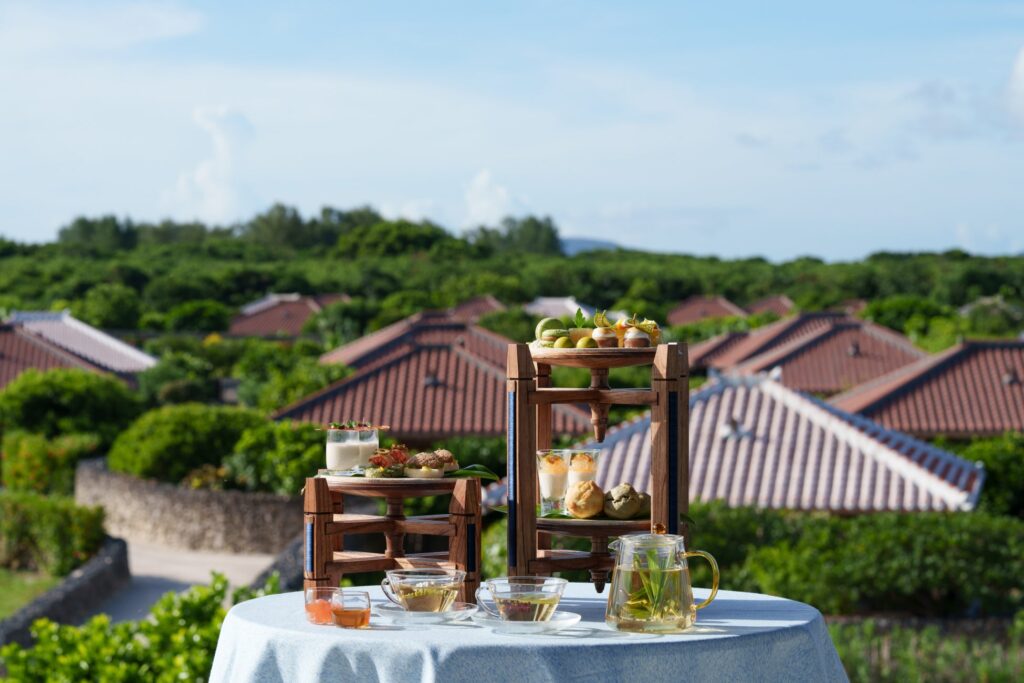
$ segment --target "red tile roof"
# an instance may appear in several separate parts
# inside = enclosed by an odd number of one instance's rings
[[[843,314],[830,312],[804,313],[794,317],[783,319],[748,332],[742,340],[732,344],[725,350],[709,361],[709,366],[718,369],[728,369],[755,356],[787,343],[801,336],[828,328],[838,320],[848,319]]]
[[[743,309],[722,296],[703,296],[697,295],[686,299],[670,310],[666,317],[666,322],[672,326],[691,324],[709,318],[732,317],[745,317],[748,313]]]
[[[40,335],[24,328],[19,324],[0,324],[0,388],[5,386],[26,370],[35,369],[43,371],[58,368],[79,368],[101,373],[105,371],[102,368],[59,347]]]
[[[362,419],[391,425],[393,434],[405,441],[424,442],[457,435],[480,435],[497,436],[506,433],[505,365],[509,340],[474,325],[454,319],[446,313],[424,311],[324,355],[320,361],[344,363],[358,369],[356,373],[280,411],[275,418],[320,423],[349,419]],[[590,413],[573,406],[557,406],[554,411],[554,430],[558,433],[579,434],[590,429]]]
[[[750,314],[756,314],[768,312],[772,312],[781,317],[788,315],[795,307],[794,303],[787,295],[774,295],[759,300],[747,306],[746,309]]]
[[[977,437],[1024,430],[1024,341],[969,341],[885,375],[832,398],[830,402],[843,410],[860,413],[888,427],[921,436]]]
[[[689,366],[691,370],[698,371],[706,369],[715,359],[725,352],[733,345],[745,339],[748,334],[744,332],[727,332],[703,341],[688,345]]]
[[[817,394],[830,395],[843,391],[926,357],[926,353],[918,349],[904,336],[884,327],[863,320],[845,319],[826,327],[818,328],[755,356],[735,367],[736,372],[749,375],[776,369],[781,372],[781,382],[789,388]]]
[[[68,311],[55,312],[47,311],[16,311],[11,316],[9,321],[31,331],[66,351],[102,369],[123,375],[132,375],[155,366],[158,360],[154,357],[73,317]]]
[[[690,498],[696,500],[722,500],[731,505],[854,513],[885,511],[968,510],[975,508],[984,480],[984,469],[951,453],[789,389],[763,376],[722,378],[690,394]],[[597,482],[605,490],[625,481],[649,493],[651,428],[649,414],[609,430],[604,443],[585,442],[584,448],[600,447]],[[488,490],[486,501],[496,505],[504,493],[499,484]]]
[[[300,335],[307,320],[328,305],[334,302],[347,299],[347,295],[339,294],[327,294],[312,296],[305,296],[297,294],[271,294],[264,298],[246,305],[232,321],[228,333],[235,336],[252,336],[273,337],[277,336],[296,337]]]
[[[503,311],[506,307],[494,297],[490,295],[484,295],[467,300],[449,309],[449,314],[456,319],[474,322],[484,315],[498,311]]]

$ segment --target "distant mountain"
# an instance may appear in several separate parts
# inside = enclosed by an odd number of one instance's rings
[[[580,237],[561,238],[561,243],[564,253],[569,256],[572,256],[583,252],[608,249],[612,250],[620,248],[618,244],[610,241]]]

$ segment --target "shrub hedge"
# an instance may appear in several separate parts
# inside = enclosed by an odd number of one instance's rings
[[[8,680],[28,683],[58,681],[62,682],[137,683],[207,680],[210,672],[222,621],[226,613],[224,606],[228,593],[228,583],[222,575],[214,574],[211,585],[194,587],[181,594],[167,593],[154,605],[147,619],[112,624],[108,615],[98,615],[80,627],[59,625],[47,619],[38,620],[31,628],[36,645],[28,649],[13,643],[0,649],[0,658],[7,669]],[[233,604],[262,595],[278,592],[279,580],[275,574],[261,590],[239,589],[230,594]]]
[[[12,569],[28,569],[46,572],[56,576],[64,576],[96,553],[104,537],[102,508],[78,507],[70,498],[21,492],[0,491],[0,566]]]
[[[102,448],[108,446],[123,429],[137,417],[141,409],[140,401],[122,382],[112,377],[77,369],[55,369],[47,371],[28,370],[20,375],[0,392],[0,432],[20,430],[52,437],[72,433],[94,433],[99,437]]]
[[[692,505],[692,548],[709,551],[719,561],[722,588],[775,594],[812,604],[827,614],[899,613],[920,616],[969,616],[1014,614],[1024,603],[1024,520],[979,513],[876,514],[845,518],[822,515],[743,508],[730,509],[720,503]],[[491,576],[505,574],[505,524],[504,519],[485,530],[483,554],[485,572]],[[701,561],[692,566],[693,585],[709,586],[708,572]]]
[[[9,490],[68,495],[73,494],[75,467],[78,461],[96,452],[99,445],[99,437],[93,434],[74,434],[48,439],[42,435],[16,431],[5,435],[0,446],[0,483]]]
[[[244,431],[264,424],[265,418],[255,411],[232,407],[191,404],[165,406],[145,413],[117,438],[109,452],[108,463],[111,470],[168,482],[179,482],[191,471],[204,465],[219,465],[226,455],[232,452],[236,443]]]
[[[313,425],[283,422],[267,422],[245,431],[235,445],[234,452],[224,460],[228,480],[234,485],[246,490],[268,491],[284,495],[298,495],[305,478],[311,476],[324,465],[324,432]]]

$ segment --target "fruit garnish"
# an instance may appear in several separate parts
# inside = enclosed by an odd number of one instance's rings
[[[657,322],[645,318],[643,321],[635,323],[635,327],[644,331],[650,338],[652,345],[656,345],[660,343],[661,331]]]
[[[578,308],[575,314],[574,323],[576,328],[582,328],[587,325],[588,321],[587,316],[583,312],[581,308]]]
[[[594,323],[595,327],[609,327],[613,326],[609,322],[607,316],[607,311],[601,311],[594,314]]]
[[[358,431],[370,431],[374,430],[383,431],[390,429],[389,425],[374,425],[368,422],[352,420],[342,422],[332,422],[328,424],[328,429],[335,430]]]

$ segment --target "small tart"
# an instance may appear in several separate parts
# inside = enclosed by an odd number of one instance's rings
[[[406,467],[404,470],[405,477],[410,478],[427,478],[432,479],[443,478],[445,470],[441,469],[434,469],[427,467]]]

